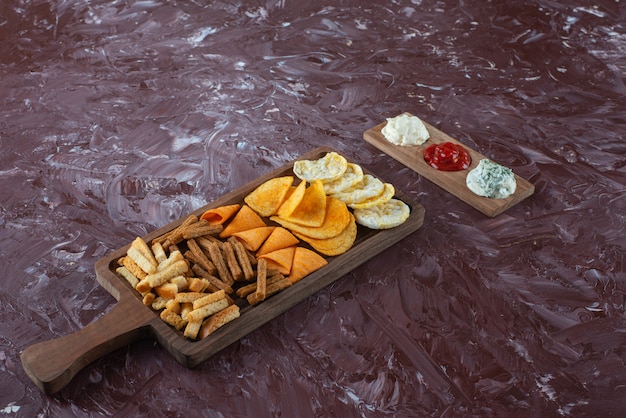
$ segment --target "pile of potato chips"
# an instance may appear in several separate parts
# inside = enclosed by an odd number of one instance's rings
[[[339,255],[350,249],[354,243],[357,233],[356,222],[371,229],[386,229],[400,225],[407,220],[411,212],[407,204],[394,198],[395,190],[393,184],[385,183],[370,174],[365,174],[359,165],[348,162],[346,158],[335,152],[329,152],[322,158],[315,160],[299,160],[294,163],[293,171],[295,175],[274,178],[264,183],[244,198],[246,204],[262,216],[267,217],[292,232],[296,237],[305,242],[321,254],[329,256]],[[295,177],[301,181],[294,187]]]

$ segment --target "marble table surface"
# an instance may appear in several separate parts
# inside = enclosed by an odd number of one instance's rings
[[[227,417],[618,416],[626,407],[626,87],[626,5],[618,0],[578,1],[417,0],[235,1],[4,0],[0,5],[0,395],[0,415],[12,417],[181,416]],[[54,396],[42,394],[23,370],[19,356],[27,346],[72,334],[107,313],[117,301],[95,281],[94,263],[134,239],[169,223],[319,146],[330,146],[397,187],[426,208],[423,227],[193,369],[182,366],[153,339],[141,340],[95,360]],[[497,217],[489,218],[364,141],[362,132],[402,112],[411,112],[470,147],[512,169],[535,186],[535,194]]]

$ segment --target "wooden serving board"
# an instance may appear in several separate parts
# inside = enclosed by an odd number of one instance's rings
[[[495,199],[478,196],[468,189],[465,182],[467,173],[476,167],[481,159],[488,158],[464,144],[425,122],[424,123],[430,134],[430,139],[421,145],[409,146],[400,146],[387,141],[381,131],[387,122],[384,122],[364,132],[363,136],[366,141],[429,180],[489,217],[495,217],[533,194],[534,190],[534,185],[518,175],[514,173],[517,182],[516,193],[504,199]],[[430,167],[423,159],[423,152],[429,146],[437,143],[450,142],[462,145],[469,153],[472,159],[470,167],[466,170],[450,172],[442,171]]]
[[[93,361],[119,348],[143,338],[154,338],[184,366],[193,367],[204,361],[218,352],[343,276],[353,269],[422,227],[425,209],[397,190],[396,196],[410,206],[411,212],[407,221],[398,227],[385,230],[372,230],[359,226],[355,245],[344,254],[334,257],[326,257],[328,264],[286,289],[255,306],[241,304],[241,316],[204,339],[196,341],[190,340],[161,320],[157,312],[144,305],[138,292],[130,286],[126,280],[115,273],[118,259],[127,253],[130,243],[95,263],[97,280],[118,302],[112,309],[81,330],[61,338],[32,345],[23,351],[21,358],[24,369],[33,382],[45,393],[52,394],[64,387],[81,369]],[[235,203],[243,203],[243,198],[258,186],[271,178],[293,174],[291,162],[247,184],[194,212],[198,217],[207,209]],[[180,219],[143,237],[146,242],[174,229],[182,223]],[[300,159],[318,159],[334,149],[322,147],[301,156]]]

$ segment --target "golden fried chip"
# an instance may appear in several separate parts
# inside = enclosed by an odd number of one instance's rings
[[[234,217],[219,235],[222,238],[230,237],[234,233],[258,227],[266,226],[266,224],[258,214],[247,205],[243,205]]]
[[[295,283],[311,273],[319,269],[328,264],[328,262],[320,255],[316,252],[303,247],[296,247],[294,254],[291,271],[288,277],[291,283]]]
[[[328,152],[325,156],[315,160],[300,160],[294,162],[293,170],[295,175],[302,180],[310,182],[317,180],[324,182],[332,181],[342,176],[346,170],[348,163],[345,157],[342,156],[335,152]]]
[[[280,249],[290,247],[295,245],[299,243],[299,240],[290,232],[286,229],[282,227],[276,227],[256,253],[257,257]]]
[[[263,255],[257,258],[267,260],[267,269],[274,269],[278,271],[282,274],[287,275],[290,273],[294,255],[297,247],[295,245],[291,247],[283,248]]]
[[[316,239],[294,232],[295,235],[303,241],[308,243],[314,249],[321,254],[329,256],[334,256],[342,254],[349,250],[354,243],[357,235],[357,228],[354,216],[350,213],[351,220],[347,227],[337,236],[325,239]]]
[[[244,231],[237,232],[232,234],[232,236],[236,237],[243,245],[247,250],[251,251],[255,251],[259,249],[263,243],[269,236],[276,227],[274,226],[262,226],[264,227],[255,228]]]
[[[279,207],[277,211],[277,215],[282,217],[286,217],[292,214],[298,206],[302,200],[304,196],[306,189],[306,181],[301,181],[295,188],[289,191],[289,195],[283,203]]]
[[[345,203],[333,197],[327,197],[326,213],[324,223],[318,227],[308,227],[291,222],[278,216],[269,217],[271,220],[276,222],[293,232],[297,232],[312,238],[320,239],[324,239],[336,236],[344,230],[350,221],[350,213]]]
[[[322,182],[318,180],[314,180],[309,187],[306,188],[303,196],[299,204],[291,214],[287,215],[280,215],[285,219],[291,222],[306,226],[314,227],[318,227],[323,224],[326,212],[326,195]]]
[[[223,224],[233,216],[237,213],[241,206],[240,204],[232,204],[209,209],[202,214],[200,218],[206,221],[211,225],[218,225]]]
[[[393,185],[389,183],[384,183],[384,187],[383,191],[380,195],[361,201],[362,202],[348,204],[349,207],[353,209],[365,209],[373,207],[384,203],[391,199],[395,194],[395,189]]]
[[[294,176],[285,176],[270,179],[259,186],[244,198],[245,203],[262,216],[268,217],[277,213],[278,209],[285,199],[288,192],[294,181]]]

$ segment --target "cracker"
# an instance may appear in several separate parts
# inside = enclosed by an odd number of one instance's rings
[[[173,283],[168,282],[154,288],[154,290],[158,296],[162,297],[166,299],[173,299],[176,295],[178,293],[178,289],[177,285]]]
[[[199,333],[199,338],[201,339],[205,338],[214,332],[219,328],[232,321],[240,316],[240,311],[238,305],[231,305],[219,312],[213,315],[204,322]]]
[[[226,298],[222,296],[222,298],[212,303],[207,304],[197,309],[193,309],[191,312],[187,313],[187,321],[200,321],[205,318],[214,314],[228,307],[228,302]]]
[[[167,309],[163,309],[160,314],[160,318],[165,322],[172,326],[178,330],[181,330],[185,326],[187,322],[178,314]]]
[[[143,270],[130,257],[127,256],[122,258],[122,264],[125,268],[139,279],[144,279],[147,275],[147,273]]]
[[[196,339],[202,324],[202,320],[198,320],[196,321],[189,321],[186,325],[183,334],[186,337],[190,339]]]
[[[157,242],[153,244],[151,248],[155,258],[158,264],[160,264],[164,262],[167,258],[167,256],[163,247],[161,243]]]
[[[194,310],[215,302],[226,297],[224,290],[219,290],[219,291],[212,293],[207,294],[193,301],[193,308]]]
[[[126,267],[122,266],[116,269],[116,272],[120,275],[125,278],[132,287],[134,289],[139,282],[139,279],[133,274],[126,268]]]
[[[152,288],[156,287],[166,282],[170,279],[174,277],[182,274],[188,271],[188,264],[184,261],[177,261],[162,270],[160,270],[153,274],[149,274],[146,278]]]

